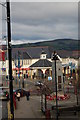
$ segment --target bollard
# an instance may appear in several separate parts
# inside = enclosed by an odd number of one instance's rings
[[[77,88],[74,89],[74,94],[77,95]]]
[[[16,109],[16,99],[14,95],[13,96],[13,100],[15,109]]]
[[[67,93],[69,93],[69,87],[67,87]]]
[[[49,120],[51,117],[50,110],[46,110],[45,114],[46,116],[46,120]]]

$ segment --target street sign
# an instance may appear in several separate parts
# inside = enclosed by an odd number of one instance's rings
[[[49,81],[53,79],[52,78],[50,75],[48,78]]]

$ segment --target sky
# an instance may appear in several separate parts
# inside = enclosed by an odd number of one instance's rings
[[[2,18],[1,20],[2,16],[2,10],[0,6],[1,15],[0,13],[0,35],[1,37],[2,29]]]
[[[20,1],[16,0],[19,2],[11,2],[11,24],[12,42],[14,44],[25,43],[29,43],[43,41],[49,40],[60,39],[67,38],[78,39],[78,2],[31,2],[33,1],[27,2],[23,2],[19,0]],[[7,29],[6,20],[4,20],[6,17],[6,12],[5,8],[2,8],[2,34],[4,37],[7,33],[6,34]],[[0,20],[0,27],[1,25],[1,19]],[[1,27],[0,30],[1,32]],[[23,0],[25,1],[27,0]],[[0,17],[1,18],[1,14]],[[0,35],[1,37],[1,33]]]

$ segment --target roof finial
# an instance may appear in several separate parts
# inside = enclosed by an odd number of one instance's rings
[[[41,55],[42,54],[46,54],[43,48],[42,49]]]

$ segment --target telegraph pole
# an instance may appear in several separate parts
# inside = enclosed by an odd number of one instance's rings
[[[11,51],[12,53],[11,46],[11,32],[10,19],[10,4],[9,0],[6,1],[7,7],[7,27],[8,41],[8,49],[9,63],[9,82],[10,96],[10,106],[11,116],[10,114],[11,120],[14,120],[14,114],[13,101],[13,87],[12,74],[12,60]]]
[[[55,56],[54,54],[55,67],[55,80],[56,92],[56,120],[58,120],[58,106],[57,93],[57,82],[56,69],[56,60],[57,56],[54,52]]]

